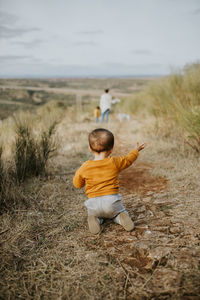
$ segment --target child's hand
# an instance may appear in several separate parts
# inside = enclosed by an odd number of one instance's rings
[[[146,143],[144,143],[140,145],[139,144],[137,141],[136,146],[136,150],[140,151],[144,149],[146,147]]]

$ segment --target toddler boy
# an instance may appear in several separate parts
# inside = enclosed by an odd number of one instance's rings
[[[101,111],[99,106],[96,106],[95,110],[94,111],[95,122],[98,123],[99,122],[99,118],[101,114]]]
[[[82,166],[77,170],[73,179],[73,183],[76,188],[81,188],[85,186],[85,192],[88,198],[85,202],[88,212],[88,222],[90,233],[96,234],[100,232],[100,226],[105,218],[113,219],[117,223],[121,225],[126,231],[130,231],[135,227],[125,208],[122,203],[122,198],[119,192],[119,185],[118,174],[124,169],[130,166],[137,158],[140,150],[144,149],[145,144],[140,145],[137,143],[136,149],[132,150],[128,155],[119,157],[109,157],[113,150],[114,144],[114,136],[108,129],[99,128],[92,131],[89,135],[89,148],[94,156],[94,160],[89,160],[82,164]]]

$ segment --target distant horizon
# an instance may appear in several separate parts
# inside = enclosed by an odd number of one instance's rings
[[[6,76],[4,77],[0,76],[0,79],[39,79],[62,79],[94,79],[113,78],[120,78],[124,79],[129,78],[144,78],[163,77],[168,76],[171,74],[169,73],[167,74],[152,74],[134,75],[84,75],[86,76],[82,75],[64,76],[58,76],[60,75],[54,76],[55,75],[49,76],[37,76],[33,75],[17,76]]]

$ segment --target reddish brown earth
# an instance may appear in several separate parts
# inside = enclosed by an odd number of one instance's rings
[[[150,192],[153,192],[158,193],[166,189],[168,183],[166,179],[159,176],[157,177],[151,175],[151,171],[153,168],[151,165],[145,162],[137,162],[132,166],[122,172],[120,176],[120,185],[125,193],[129,193],[134,192],[142,195],[146,195]]]
[[[123,202],[135,224],[135,230],[131,232],[126,232],[119,226],[109,228],[107,222],[103,227],[100,239],[108,254],[109,260],[118,265],[118,272],[113,275],[114,279],[117,284],[123,283],[124,293],[124,299],[173,299],[175,300],[200,299],[200,275],[198,268],[200,253],[199,231],[198,220],[194,219],[188,220],[183,217],[182,203],[171,195],[170,184],[167,179],[160,176],[154,176],[152,172],[154,167],[147,162],[143,161],[142,156],[129,168],[121,172],[120,177],[120,190],[123,196]],[[115,154],[120,155],[125,155],[130,149],[122,142],[123,146],[118,147]],[[120,139],[120,132],[116,138]]]

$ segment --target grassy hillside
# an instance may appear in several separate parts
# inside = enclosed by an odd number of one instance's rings
[[[139,112],[145,114],[153,114],[157,120],[157,127],[166,135],[173,134],[181,137],[182,141],[188,144],[198,153],[200,153],[200,64],[187,65],[183,70],[178,73],[175,73],[165,78],[155,81],[150,84],[141,92],[124,100],[121,104],[122,109],[130,113],[135,113]]]
[[[85,95],[83,108],[72,102],[69,106],[66,100],[52,101],[48,100],[36,105],[32,101],[26,89],[20,87],[19,92],[28,102],[35,107],[33,111],[18,111],[0,124],[0,202],[1,207],[0,230],[0,299],[69,299],[73,300],[128,299],[169,299],[175,300],[198,299],[200,293],[199,284],[200,280],[199,259],[200,255],[199,242],[199,213],[200,209],[199,196],[200,184],[199,177],[200,163],[198,150],[184,141],[189,141],[189,133],[177,117],[183,111],[191,112],[198,104],[198,77],[193,67],[177,75],[173,75],[158,82],[154,82],[137,95],[121,98],[121,103],[114,107],[108,124],[95,124],[92,112],[97,100],[92,93],[90,99]],[[113,155],[124,155],[134,148],[137,141],[147,143],[146,149],[141,152],[136,162],[129,168],[120,174],[120,191],[123,197],[123,202],[135,224],[135,229],[131,232],[127,232],[120,226],[107,219],[102,226],[100,234],[94,236],[88,231],[87,214],[84,204],[86,197],[83,189],[75,189],[72,183],[73,176],[77,168],[85,161],[93,158],[88,148],[88,132],[99,126],[108,128],[115,134],[115,147]],[[118,110],[130,113],[130,121],[118,122]],[[58,94],[48,92],[51,98]],[[172,95],[174,101],[168,103]],[[180,105],[171,106],[177,101]]]

